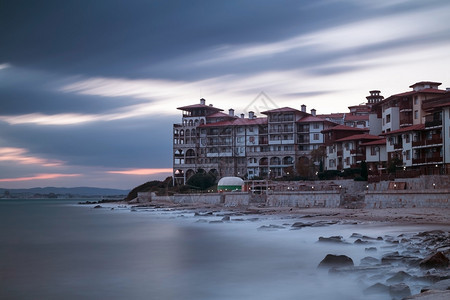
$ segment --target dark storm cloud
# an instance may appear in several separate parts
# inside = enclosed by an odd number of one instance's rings
[[[68,165],[83,165],[118,168],[131,167],[149,167],[156,168],[171,165],[171,139],[172,125],[176,120],[172,118],[159,118],[124,120],[113,122],[98,122],[75,126],[38,126],[40,127],[26,125],[12,126],[0,123],[0,129],[2,133],[3,145],[25,148],[34,156],[63,161]]]
[[[49,69],[72,73],[81,73],[89,75],[134,76],[152,75],[152,70],[145,67],[145,73],[141,73],[144,66],[158,65],[160,62],[220,45],[227,45],[278,40],[297,34],[326,26],[332,26],[358,17],[350,13],[351,4],[328,4],[329,10],[304,4],[310,2],[288,1],[138,1],[69,1],[11,1],[3,3],[0,18],[2,45],[0,61],[6,61],[15,65]]]

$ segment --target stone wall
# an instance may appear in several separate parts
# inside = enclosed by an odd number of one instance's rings
[[[398,190],[376,191],[368,191],[365,195],[365,209],[376,208],[450,208],[449,195],[450,197],[450,189],[445,189],[412,190]]]
[[[269,194],[267,197],[267,205],[275,207],[299,207],[303,208],[310,207],[321,207],[334,208],[339,207],[340,199],[341,196],[339,191],[317,191],[313,192],[295,192],[277,193]]]
[[[446,175],[429,175],[425,176],[421,176],[417,178],[398,178],[392,181],[396,182],[406,182],[406,189],[413,190],[420,190],[441,189],[450,186],[450,176]],[[369,184],[369,191],[384,191],[388,190],[389,184],[391,181],[380,181],[382,182],[373,183]]]
[[[224,200],[224,205],[227,207],[248,206],[250,199],[250,194],[246,192],[232,192],[230,193],[225,193],[223,194]]]
[[[206,193],[204,194],[177,194],[173,196],[173,201],[176,203],[180,203],[191,204],[195,203],[212,204],[219,204],[223,203],[223,198],[220,196],[224,194],[210,193]]]

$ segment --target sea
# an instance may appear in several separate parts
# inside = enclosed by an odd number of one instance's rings
[[[196,299],[260,299],[392,299],[385,295],[365,295],[363,290],[368,286],[356,277],[330,275],[327,271],[316,268],[326,254],[348,255],[356,264],[367,255],[366,245],[346,245],[318,243],[318,237],[340,235],[347,239],[354,233],[375,236],[419,230],[420,228],[367,224],[343,224],[320,227],[307,227],[293,231],[292,224],[300,219],[252,215],[232,216],[230,221],[221,221],[226,212],[215,212],[213,216],[195,216],[193,211],[164,209],[138,209],[112,204],[97,208],[92,205],[78,205],[79,199],[0,199],[0,299]],[[380,258],[386,250],[379,247],[379,251],[371,255]]]

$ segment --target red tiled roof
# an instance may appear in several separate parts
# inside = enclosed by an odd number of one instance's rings
[[[188,111],[192,109],[199,108],[205,108],[218,111],[223,111],[223,109],[217,108],[212,106],[201,104],[193,104],[195,105],[190,105],[176,108],[180,110],[184,110]]]
[[[315,116],[309,115],[311,116],[307,116],[297,121],[298,123],[302,123],[317,122],[331,122],[323,118],[320,118]]]
[[[351,115],[349,114],[345,116],[345,121],[362,121],[360,120],[368,121],[369,119],[369,115]]]
[[[323,118],[343,118],[345,114],[343,113],[334,113],[330,114],[323,114],[317,115],[318,117]]]
[[[231,116],[228,114],[220,112],[217,112],[207,116],[207,118],[216,118],[225,117],[232,118],[236,118],[235,116]]]
[[[443,83],[428,81],[420,81],[422,82],[418,82],[408,87],[413,88],[418,85],[436,85],[438,86],[442,84]]]
[[[214,127],[225,126],[229,126],[233,125],[234,126],[238,125],[236,126],[242,125],[240,126],[249,125],[260,125],[267,124],[267,118],[256,118],[252,119],[236,118],[236,119],[224,121],[213,123],[209,123],[198,126],[201,127]]]
[[[275,109],[262,112],[260,113],[264,114],[280,112],[302,112],[298,110],[293,108],[287,107],[281,107],[283,108],[279,108]],[[305,113],[304,111],[303,113]]]
[[[418,124],[414,125],[406,127],[396,130],[380,134],[381,135],[385,136],[386,135],[396,134],[399,133],[411,131],[416,131],[421,130],[425,128],[425,125],[423,124]]]
[[[322,130],[322,134],[323,132],[336,131],[338,130],[343,131],[355,131],[366,132],[370,130],[368,129],[366,129],[353,127],[342,125],[338,125],[324,130]]]
[[[358,134],[350,136],[336,140],[335,142],[349,141],[354,140],[377,140],[382,139],[381,137],[365,133],[363,134]]]
[[[365,146],[380,145],[385,145],[386,143],[386,138],[382,138],[377,140],[376,140],[360,144],[361,146]]]

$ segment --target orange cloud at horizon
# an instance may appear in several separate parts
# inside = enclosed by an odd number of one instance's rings
[[[17,182],[24,181],[39,180],[54,179],[66,177],[74,177],[81,176],[81,174],[65,174],[51,173],[49,174],[38,174],[34,176],[27,177],[9,178],[4,178],[0,179],[0,182]]]
[[[113,174],[132,175],[153,175],[163,173],[172,173],[173,169],[169,168],[150,168],[146,169],[135,169],[120,171],[107,171],[107,173]]]

